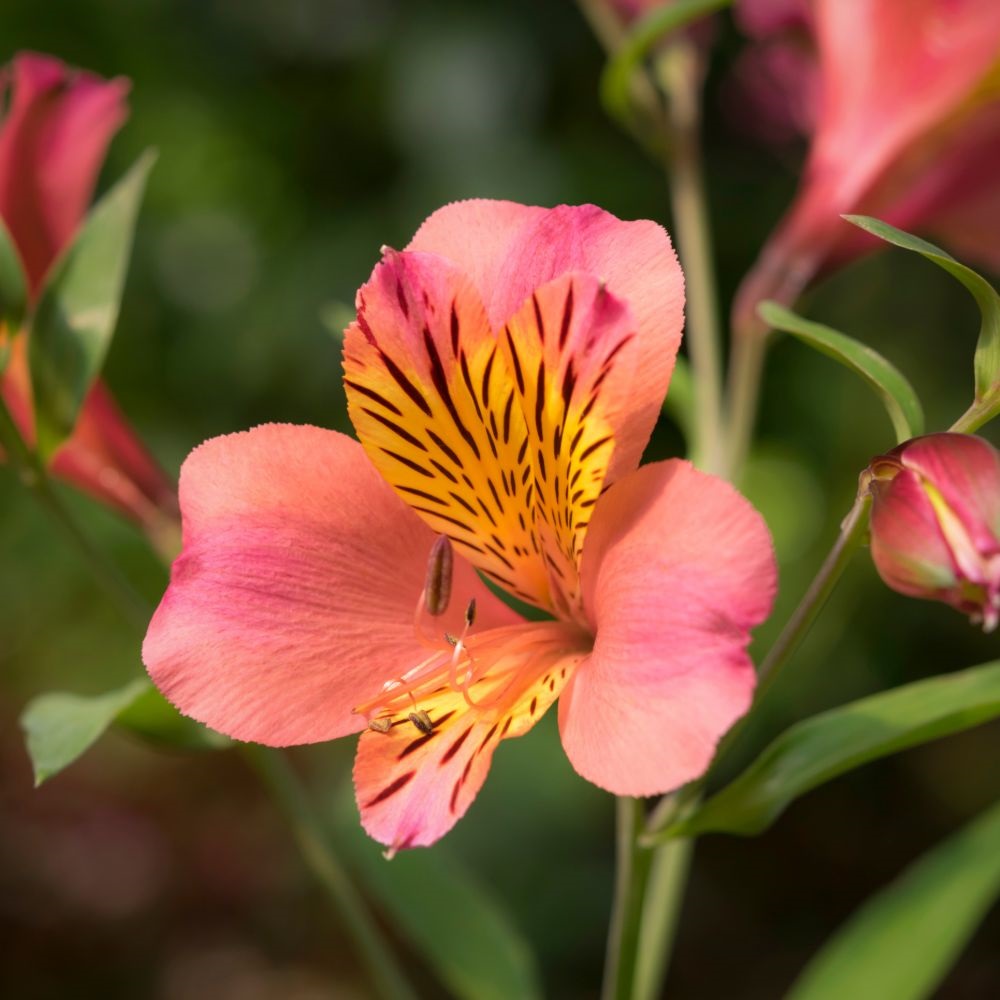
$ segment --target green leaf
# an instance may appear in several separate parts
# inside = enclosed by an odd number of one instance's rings
[[[390,916],[399,930],[424,957],[449,991],[462,1000],[532,1000],[543,996],[538,971],[530,948],[505,912],[457,861],[440,847],[402,851],[390,861],[385,860],[379,846],[364,836],[353,813],[349,822],[345,818],[338,843],[348,855],[359,881]]]
[[[0,326],[6,326],[8,336],[12,336],[18,332],[25,315],[27,300],[27,281],[21,260],[12,238],[4,222],[0,218]],[[5,367],[6,353],[0,344],[0,372]]]
[[[85,696],[62,692],[47,693],[33,699],[22,713],[21,725],[26,737],[27,749],[32,762],[36,788],[79,758],[106,730],[119,715],[147,692],[151,685],[147,678],[137,678],[119,689],[96,696]]]
[[[636,22],[621,46],[610,58],[602,75],[600,88],[603,105],[611,116],[627,124],[630,119],[630,86],[632,75],[655,45],[671,32],[676,31],[695,20],[731,5],[732,0],[676,0],[669,5],[657,7]]]
[[[820,951],[794,985],[786,1000],[885,1000],[921,1000],[933,993],[1000,892],[1000,802],[963,829],[923,856],[890,885],[863,906]]]
[[[146,684],[146,690],[120,712],[115,719],[116,724],[155,745],[194,750],[208,750],[225,749],[231,745],[229,738],[208,728],[192,719],[184,716],[166,700],[152,684]]]
[[[848,771],[901,750],[976,726],[1000,715],[1000,660],[973,668],[907,685],[842,706],[798,723],[777,738],[746,771],[687,816],[654,837],[656,841],[714,831],[753,835],[766,829],[796,797]]]
[[[147,151],[93,209],[74,241],[54,266],[41,293],[31,325],[29,340],[29,357],[34,395],[38,448],[43,459],[48,459],[71,433],[86,394],[100,372],[117,320],[137,213],[154,154]]]
[[[856,215],[844,215],[845,220],[895,246],[915,252],[942,268],[962,283],[975,299],[981,314],[981,327],[974,360],[976,397],[979,401],[995,395],[1000,405],[1000,296],[988,281],[935,245],[871,217]]]
[[[808,321],[773,301],[765,301],[758,306],[758,313],[772,328],[786,332],[842,364],[859,375],[873,388],[885,407],[892,422],[899,443],[923,433],[924,419],[920,402],[908,380],[888,361],[869,347],[829,327]]]

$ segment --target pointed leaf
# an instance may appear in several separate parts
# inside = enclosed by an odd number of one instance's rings
[[[341,847],[348,855],[360,883],[374,896],[401,932],[422,955],[449,991],[461,1000],[504,1000],[511,997],[533,1000],[543,996],[537,967],[529,946],[501,907],[458,861],[440,847],[402,851],[390,861],[386,861],[379,846],[364,836],[353,813],[342,825]]]
[[[96,696],[84,696],[63,692],[46,693],[33,699],[22,713],[21,726],[25,734],[28,752],[32,762],[36,787],[71,764],[90,748],[120,714],[148,691],[152,684],[145,678],[137,678],[119,689]]]
[[[1000,398],[1000,296],[988,281],[935,245],[871,217],[856,215],[844,215],[845,220],[894,245],[917,253],[945,270],[962,283],[975,299],[981,314],[981,327],[974,360],[976,397],[981,400],[994,395]]]
[[[888,887],[866,903],[824,947],[794,985],[786,1000],[885,1000],[921,1000],[933,993],[1000,892],[1000,802],[964,828],[923,856]]]
[[[794,799],[849,770],[916,745],[964,730],[1000,716],[1000,660],[968,670],[913,683],[845,705],[796,724],[776,739],[741,775],[683,819],[648,839],[656,841],[714,831],[750,835],[766,830]]]
[[[139,204],[154,156],[147,152],[92,210],[76,238],[53,267],[42,290],[30,328],[29,356],[34,394],[38,449],[43,458],[47,460],[71,433],[86,394],[99,374],[116,324]]]
[[[875,391],[883,403],[892,422],[899,443],[922,434],[924,419],[920,402],[908,380],[888,361],[869,347],[829,327],[806,320],[775,302],[767,301],[759,304],[758,313],[772,328],[788,333],[860,375]]]

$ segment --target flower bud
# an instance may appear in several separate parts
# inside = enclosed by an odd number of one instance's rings
[[[910,596],[943,601],[970,616],[971,621],[992,632],[1000,620],[1000,453],[982,438],[953,433],[940,433],[914,439],[873,460],[862,476],[862,487],[872,495],[871,552],[877,569],[884,582],[892,588]]]

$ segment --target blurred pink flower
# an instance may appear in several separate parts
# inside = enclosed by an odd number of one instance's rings
[[[121,79],[107,81],[89,73],[74,70],[51,56],[23,52],[0,74],[0,85],[10,105],[0,125],[0,212],[25,267],[32,299],[37,296],[50,266],[73,237],[86,212],[109,141],[126,116],[127,82]],[[87,398],[74,433],[55,456],[52,472],[148,529],[161,530],[164,520],[176,517],[176,491],[139,442],[105,386],[98,381]],[[31,442],[34,434],[25,338],[16,336],[9,365],[0,382],[0,391],[22,433]]]
[[[942,601],[967,614],[987,631],[995,629],[1000,619],[1000,453],[982,438],[942,432],[912,440],[872,462],[862,481],[873,497],[871,524],[871,552],[880,576],[890,587],[906,595]]]
[[[363,825],[372,836],[393,849],[433,843],[457,821],[478,793],[500,740],[525,734],[560,695],[559,722],[565,751],[580,775],[618,794],[649,795],[677,787],[704,772],[719,736],[747,709],[756,678],[746,650],[750,630],[770,612],[777,570],[763,519],[731,486],[676,459],[636,468],[670,380],[683,323],[683,279],[667,234],[652,222],[623,222],[593,206],[540,209],[505,202],[471,201],[445,207],[427,219],[405,252],[387,251],[357,298],[357,319],[345,333],[344,372],[350,414],[361,442],[318,428],[271,425],[205,442],[183,464],[180,489],[184,545],[144,643],[143,658],[155,683],[182,711],[236,738],[280,746],[325,740],[363,730],[353,773]],[[477,570],[509,593],[550,613],[552,621],[527,621],[501,603],[477,576]],[[427,569],[442,550],[442,534],[454,545],[451,574]],[[441,612],[444,575],[457,602]]]
[[[902,228],[936,236],[956,252],[1000,270],[1000,14],[1000,2],[986,0],[742,0],[739,19],[751,33],[765,36],[758,56],[771,66],[771,99],[764,118],[813,128],[811,147],[796,199],[741,285],[733,312],[737,329],[753,328],[753,308],[765,297],[791,303],[814,277],[859,255],[878,243],[839,219],[842,213],[870,214]],[[815,48],[815,65],[809,57],[809,36]]]

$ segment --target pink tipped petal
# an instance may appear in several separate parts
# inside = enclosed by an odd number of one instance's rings
[[[871,516],[871,555],[880,575],[887,584],[901,593],[921,597],[928,596],[928,589],[942,594],[957,583],[956,567],[953,555],[942,532],[933,508],[916,473],[904,469],[888,482],[873,483],[873,504]]]
[[[354,441],[338,433],[310,427],[270,425],[208,441],[191,454],[182,468],[180,491],[185,548],[173,567],[171,583],[151,622],[142,655],[153,681],[180,710],[233,737],[277,746],[325,740],[364,728],[365,720],[351,709],[376,695],[386,683],[427,657],[426,646],[416,637],[413,622],[435,536],[392,493]],[[475,597],[484,626],[518,619],[486,590],[468,564],[455,559],[453,593],[460,596],[435,627],[457,633],[461,628],[466,600]]]
[[[1000,453],[984,439],[964,434],[942,433],[918,438],[902,446],[896,453],[904,466],[913,471],[939,491],[946,504],[960,520],[972,543],[983,554],[1000,548]]]
[[[407,249],[437,253],[453,261],[477,286],[493,328],[498,329],[521,307],[535,289],[571,271],[588,272],[607,285],[609,292],[629,306],[637,322],[637,350],[644,360],[632,389],[632,415],[617,447],[610,474],[612,480],[636,467],[653,427],[668,386],[681,336],[684,298],[683,276],[667,234],[660,226],[648,221],[625,222],[595,206],[561,206],[551,210],[498,201],[475,200],[447,205],[427,219]]]
[[[43,277],[60,250],[69,242],[87,209],[108,144],[126,116],[125,98],[129,83],[122,79],[106,81],[92,74],[74,70],[50,56],[27,53],[16,56],[9,71],[12,104],[0,128],[0,211],[25,264],[32,290],[37,292]]]
[[[758,512],[728,484],[676,460],[643,467],[611,488],[597,505],[584,553],[582,573],[588,612],[596,632],[593,654],[577,668],[561,699],[559,717],[563,743],[572,764],[583,777],[617,794],[649,795],[668,791],[704,773],[720,736],[748,709],[756,677],[746,649],[750,630],[770,612],[776,586],[775,558],[768,530]]]

